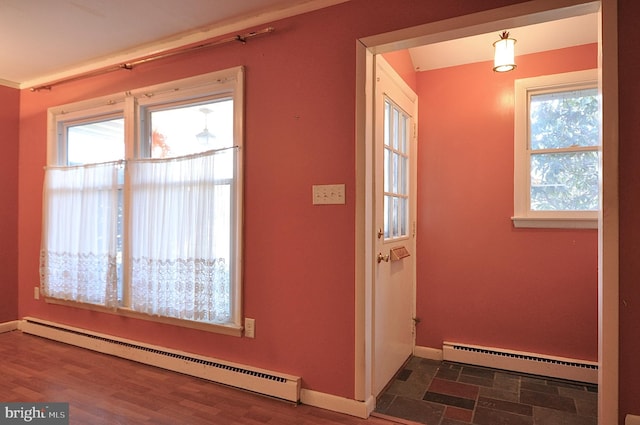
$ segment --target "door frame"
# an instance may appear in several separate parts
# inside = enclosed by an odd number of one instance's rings
[[[426,44],[491,32],[498,32],[508,28],[554,20],[599,11],[599,60],[598,67],[600,88],[602,95],[602,207],[599,214],[598,237],[598,353],[599,360],[598,423],[617,423],[618,417],[619,289],[618,256],[618,159],[617,0],[586,1],[582,0],[534,0],[526,2],[363,38],[356,41],[356,209],[355,332],[355,361],[354,398],[365,403],[367,414],[375,409],[375,399],[372,394],[372,377],[373,303],[372,290],[374,267],[373,236],[374,232],[373,213],[373,77],[374,55]]]

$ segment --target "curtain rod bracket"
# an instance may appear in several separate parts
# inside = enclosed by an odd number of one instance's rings
[[[34,87],[30,88],[31,93],[32,92],[39,92],[43,90],[51,91],[52,90],[52,86],[51,85],[47,85],[45,86]]]

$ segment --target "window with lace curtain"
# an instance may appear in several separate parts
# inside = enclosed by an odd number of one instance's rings
[[[228,70],[56,108],[49,110],[49,135],[48,160],[43,189],[43,218],[41,260],[41,289],[49,302],[61,302],[173,323],[198,324],[232,334],[240,334],[240,281],[242,174],[242,67]]]

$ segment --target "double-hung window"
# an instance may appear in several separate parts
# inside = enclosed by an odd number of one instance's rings
[[[600,128],[600,98],[598,92],[597,74],[595,70],[589,70],[516,80],[515,86],[514,203],[514,226],[519,227],[591,228],[596,228],[600,200],[599,173],[601,137]]]
[[[50,302],[70,302],[92,308],[102,308],[122,314],[238,334],[240,329],[242,172],[243,69],[236,68],[132,91],[119,95],[53,108],[49,112],[49,134],[48,161],[43,192],[43,225],[41,259],[41,289]]]

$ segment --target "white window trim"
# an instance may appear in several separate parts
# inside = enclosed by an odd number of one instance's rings
[[[514,95],[515,114],[514,119],[514,213],[512,220],[516,228],[569,228],[596,229],[598,225],[598,211],[531,211],[530,206],[530,170],[529,157],[527,153],[529,132],[529,93],[533,91],[591,86],[598,86],[598,75],[596,69],[549,75],[515,80]]]
[[[60,145],[59,132],[71,121],[119,113],[123,115],[125,120],[125,139],[134,141],[125,144],[126,148],[125,157],[129,159],[135,158],[140,148],[140,135],[139,120],[142,107],[159,103],[175,98],[178,92],[181,100],[209,98],[232,92],[234,100],[234,144],[239,150],[241,159],[237,163],[235,179],[238,190],[237,195],[233,201],[235,212],[232,227],[232,252],[235,257],[235,266],[233,271],[232,322],[227,324],[206,323],[167,317],[154,316],[134,311],[126,307],[110,308],[79,302],[46,297],[45,301],[50,304],[64,305],[150,321],[234,336],[242,336],[242,247],[243,187],[243,165],[242,155],[244,135],[244,67],[239,66],[232,68],[115,94],[50,108],[48,112],[47,129],[47,165],[61,165],[63,150]]]

